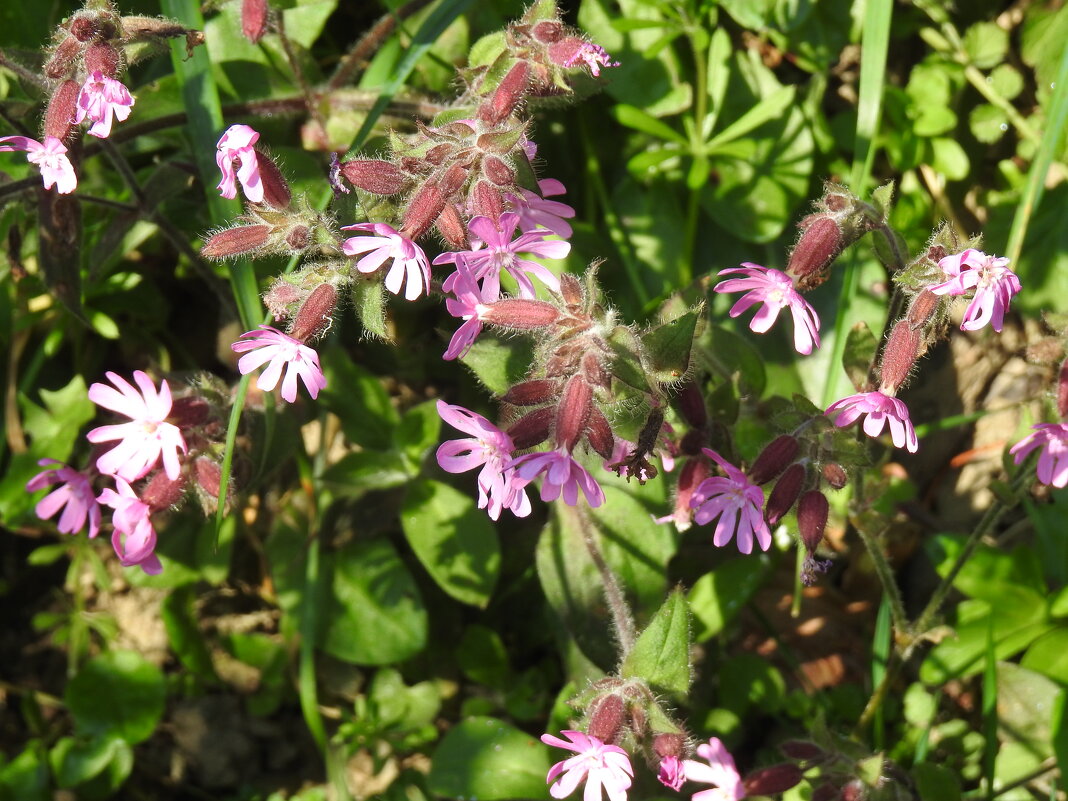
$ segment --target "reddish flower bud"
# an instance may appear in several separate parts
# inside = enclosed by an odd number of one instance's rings
[[[101,27],[99,20],[95,16],[81,15],[76,15],[71,21],[70,28],[71,35],[79,42],[88,42],[102,34]]]
[[[483,174],[493,183],[499,186],[505,187],[513,185],[515,181],[515,171],[499,157],[493,156],[487,156],[483,159],[482,166]]]
[[[496,224],[504,210],[504,200],[500,189],[483,180],[479,180],[475,184],[471,194],[471,206],[474,213],[492,219]]]
[[[288,209],[291,202],[291,193],[288,183],[277,166],[272,159],[260,150],[256,150],[257,161],[263,188],[263,203],[280,210]]]
[[[354,186],[374,194],[391,195],[400,192],[404,187],[408,179],[394,163],[381,160],[354,160],[345,162],[340,165],[340,174],[350,183]]]
[[[45,114],[44,131],[46,137],[51,136],[63,141],[68,138],[75,124],[75,118],[80,87],[78,83],[72,80],[66,80],[57,87],[51,97]]]
[[[249,42],[256,45],[266,32],[267,28],[268,6],[266,0],[242,0],[241,13],[241,19],[242,33]]]
[[[610,459],[614,451],[615,441],[615,436],[607,419],[597,406],[593,404],[586,436],[587,441],[596,453],[606,460]]]
[[[219,232],[210,237],[200,251],[201,257],[216,260],[221,260],[253,251],[265,245],[272,230],[269,225],[248,225],[229,229]]]
[[[194,461],[194,469],[197,486],[210,497],[217,500],[220,496],[221,476],[221,467],[214,460],[201,456]]]
[[[559,382],[551,379],[535,379],[520,383],[510,388],[500,400],[504,403],[519,406],[527,406],[542,405],[559,396]]]
[[[593,386],[602,388],[606,390],[610,388],[611,380],[611,375],[607,370],[601,359],[597,353],[593,351],[587,351],[582,357],[580,364],[582,373],[586,380]]]
[[[1057,389],[1057,406],[1059,415],[1063,418],[1068,417],[1068,360],[1062,363],[1059,373]]]
[[[681,454],[688,456],[695,456],[701,452],[703,447],[708,444],[708,438],[707,433],[703,429],[689,430],[683,436],[679,443],[679,450]]]
[[[814,790],[812,796],[812,801],[834,801],[839,798],[839,788],[830,783],[824,783]]]
[[[832,489],[838,490],[846,486],[848,482],[848,475],[842,466],[836,463],[826,463],[822,469],[822,474],[824,479]]]
[[[285,238],[286,245],[294,251],[303,251],[308,245],[310,238],[310,229],[305,225],[300,224],[293,227],[286,233]]]
[[[868,793],[864,783],[859,780],[853,780],[841,788],[839,798],[843,801],[864,801],[868,798]]]
[[[447,197],[435,183],[428,179],[414,194],[409,203],[400,232],[413,240],[418,238],[434,224],[447,202]]]
[[[73,62],[82,51],[82,43],[74,36],[69,36],[60,43],[44,66],[44,72],[47,77],[58,79],[69,75]]]
[[[783,755],[792,760],[808,762],[817,761],[821,761],[827,757],[826,752],[814,743],[808,741],[798,740],[792,740],[781,743],[779,748]]]
[[[653,749],[657,756],[661,759],[674,756],[679,757],[684,756],[686,748],[686,739],[682,734],[676,733],[662,733],[655,735],[653,741]]]
[[[454,163],[448,167],[439,182],[440,191],[447,197],[451,196],[457,191],[466,183],[469,173],[469,169],[458,163]]]
[[[90,74],[97,71],[110,78],[115,78],[119,71],[122,63],[122,57],[119,51],[105,40],[92,44],[86,48],[84,55],[84,63],[86,71]]]
[[[301,291],[283,279],[278,279],[264,296],[264,303],[274,318],[278,320],[290,317],[290,306],[300,301],[304,295]]]
[[[679,531],[684,531],[692,525],[693,511],[690,506],[690,502],[695,490],[711,473],[709,462],[704,456],[696,456],[687,459],[681,468],[675,492],[675,500],[671,518]]]
[[[543,44],[551,44],[560,40],[564,36],[565,29],[562,23],[556,20],[544,20],[535,24],[531,30],[531,35],[539,42]]]
[[[290,333],[293,338],[305,342],[318,336],[330,327],[337,301],[337,290],[331,283],[322,283],[315,288],[301,306],[296,316]]]
[[[181,429],[189,428],[202,425],[211,418],[212,406],[200,396],[192,395],[173,399],[171,411],[168,419]]]
[[[577,307],[582,305],[584,298],[584,294],[582,286],[577,277],[569,273],[565,273],[560,276],[560,293],[566,305],[570,307]]]
[[[555,416],[555,407],[547,406],[535,410],[522,417],[508,429],[507,433],[518,450],[523,450],[534,447],[548,438],[551,425]]]
[[[513,298],[506,298],[486,306],[482,318],[484,322],[503,327],[521,330],[535,330],[549,327],[555,323],[559,315],[558,310],[551,304],[543,301]]]
[[[805,478],[805,468],[801,464],[795,463],[788,468],[778,480],[769,496],[765,506],[765,516],[769,525],[774,526],[790,511],[799,495]]]
[[[831,216],[813,215],[817,217],[806,225],[790,255],[786,272],[798,278],[799,283],[808,287],[806,279],[826,272],[830,265],[840,252],[843,244],[842,232],[837,221]]]
[[[438,231],[446,242],[455,249],[464,250],[469,248],[466,228],[456,208],[451,205],[445,205],[435,224]]]
[[[926,289],[914,297],[908,311],[906,318],[911,327],[917,329],[923,327],[932,317],[937,309],[940,302],[939,296]]]
[[[813,553],[822,541],[828,517],[829,506],[827,498],[819,490],[810,490],[802,495],[798,504],[797,516],[800,536],[808,552]]]
[[[489,100],[482,103],[478,110],[478,118],[491,125],[497,125],[509,117],[527,92],[529,73],[529,65],[524,61],[517,61],[501,81]]]
[[[880,365],[881,387],[884,391],[889,389],[891,394],[903,385],[917,357],[921,343],[920,332],[909,325],[908,320],[899,320],[895,325],[883,352]]]
[[[583,376],[576,374],[567,383],[563,391],[557,410],[555,432],[555,442],[557,446],[563,446],[569,452],[573,451],[586,429],[592,410],[592,389]]]
[[[685,421],[691,426],[699,429],[704,427],[708,420],[707,410],[704,398],[694,381],[687,381],[680,389],[678,397],[678,409]]]
[[[747,795],[768,796],[784,792],[798,785],[802,779],[802,772],[795,764],[778,764],[749,773],[742,781]]]
[[[442,164],[446,158],[456,152],[456,146],[451,143],[446,142],[433,147],[427,151],[424,157],[427,163],[437,166]]]
[[[153,475],[140,494],[140,500],[149,506],[153,513],[173,506],[179,502],[184,494],[185,478],[182,473],[175,481],[168,478],[165,472],[159,471]]]
[[[591,703],[587,711],[589,722],[587,729],[587,734],[592,737],[596,737],[605,743],[612,743],[619,732],[624,718],[624,706],[622,700],[617,694],[613,693],[600,696]]]
[[[795,459],[799,451],[799,445],[797,439],[790,435],[781,435],[766,446],[760,453],[747,473],[751,482],[758,485],[764,484],[778,477]]]

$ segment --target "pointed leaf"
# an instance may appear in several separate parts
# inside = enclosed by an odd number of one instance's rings
[[[878,344],[876,339],[866,322],[861,321],[855,324],[848,333],[842,356],[843,366],[851,382],[859,392],[867,385],[869,369],[876,355]]]
[[[642,337],[653,376],[662,383],[674,383],[681,379],[689,368],[691,351],[699,317],[699,312],[691,311],[668,323],[661,325],[647,333]]]
[[[640,637],[622,664],[621,678],[639,678],[647,682],[656,691],[681,696],[685,694],[691,682],[689,655],[690,638],[689,623],[689,612],[684,593],[679,589],[674,589]]]

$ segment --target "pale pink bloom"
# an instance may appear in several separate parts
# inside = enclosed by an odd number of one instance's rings
[[[991,256],[974,249],[967,249],[961,253],[944,257],[937,264],[948,278],[945,282],[929,287],[930,291],[937,295],[961,296],[974,289],[975,293],[966,310],[961,330],[975,331],[990,323],[993,329],[999,333],[1002,329],[1004,317],[1012,299],[1022,288],[1018,276],[1008,268],[1009,258]]]
[[[559,279],[542,264],[518,257],[519,253],[529,253],[543,258],[560,259],[566,257],[571,247],[569,243],[562,241],[544,241],[551,231],[541,230],[524,233],[512,240],[519,222],[519,214],[508,212],[500,216],[500,229],[488,217],[480,216],[473,218],[469,224],[472,246],[470,251],[443,253],[434,260],[434,264],[465,262],[476,280],[482,280],[483,298],[495,300],[500,297],[500,272],[505,269],[518,283],[520,297],[535,298],[534,286],[527,274],[534,275],[553,291],[559,291]],[[450,291],[455,274],[443,282],[444,291]]]
[[[772,542],[770,532],[762,512],[764,494],[760,487],[750,482],[743,472],[723,459],[719,454],[707,447],[702,451],[727,473],[727,477],[712,476],[704,479],[694,491],[690,499],[690,507],[695,510],[694,519],[698,525],[705,525],[718,517],[719,521],[714,532],[713,544],[718,547],[726,545],[737,532],[736,542],[740,553],[749,554],[752,550],[754,536],[762,551],[766,551]]]
[[[119,440],[119,444],[98,459],[97,468],[101,473],[117,476],[127,481],[133,481],[146,475],[162,457],[165,473],[172,480],[177,480],[180,471],[178,451],[187,452],[187,446],[178,427],[166,421],[171,412],[172,398],[168,383],[164,379],[158,392],[150,378],[143,371],[135,371],[132,376],[140,388],[140,392],[118,375],[107,371],[106,376],[116,388],[97,382],[89,387],[88,397],[93,403],[131,418],[131,422],[94,428],[86,436],[91,443]]]
[[[737,801],[746,797],[745,789],[732,757],[723,744],[718,738],[712,737],[708,743],[698,746],[697,752],[708,764],[694,760],[687,760],[683,762],[686,780],[716,785],[713,789],[697,792],[692,797],[692,801]]]
[[[749,324],[750,330],[759,333],[766,333],[773,325],[782,309],[789,307],[794,323],[794,347],[797,352],[807,355],[820,346],[820,322],[815,310],[795,289],[791,278],[783,272],[751,263],[743,263],[743,267],[720,270],[719,276],[740,273],[748,277],[723,281],[714,288],[717,293],[747,292],[732,307],[729,314],[732,318],[737,317],[758,302],[763,304]]]
[[[67,149],[58,138],[50,136],[45,138],[44,144],[30,138],[21,136],[0,137],[0,142],[11,142],[11,145],[0,145],[0,151],[23,151],[27,153],[27,160],[37,165],[42,175],[44,189],[51,189],[54,184],[59,194],[68,194],[74,191],[77,186],[77,178],[72,164],[66,155]]]
[[[676,756],[667,756],[660,759],[658,774],[657,778],[664,785],[676,792],[680,790],[687,778],[683,762]]]
[[[118,492],[109,488],[104,490],[97,501],[114,509],[112,520],[114,531],[112,537],[112,545],[122,564],[128,566],[139,565],[146,574],[157,574],[162,571],[162,566],[154,551],[157,539],[150,518],[150,507],[139,499],[129,484],[117,475],[115,479]]]
[[[598,738],[581,732],[568,730],[560,732],[566,740],[547,734],[541,735],[541,741],[548,745],[576,752],[576,755],[553,765],[547,775],[546,781],[551,783],[550,794],[558,800],[570,796],[585,780],[584,801],[601,801],[603,788],[611,801],[626,801],[627,791],[631,785],[633,772],[627,752],[618,746],[605,744]]]
[[[460,262],[457,266],[457,275],[449,286],[455,297],[446,298],[446,308],[450,314],[465,321],[452,336],[449,346],[443,356],[443,360],[453,360],[466,354],[482,330],[482,315],[486,307],[486,299],[466,266]]]
[[[357,261],[357,270],[362,273],[371,273],[376,271],[388,260],[392,259],[392,265],[385,278],[384,285],[392,294],[399,294],[403,282],[405,286],[404,298],[408,300],[414,300],[424,293],[428,293],[431,280],[430,266],[424,251],[413,241],[385,223],[363,223],[343,227],[342,230],[353,230],[367,232],[372,236],[362,236],[346,239],[341,249],[348,255],[368,254]]]
[[[577,50],[562,66],[569,67],[586,66],[595,77],[599,76],[601,67],[611,68],[620,66],[620,62],[613,62],[603,47],[591,42],[584,42]]]
[[[511,438],[485,418],[462,407],[445,403],[439,400],[436,405],[439,416],[447,423],[457,429],[471,435],[471,438],[445,441],[437,450],[436,459],[443,470],[455,474],[482,467],[477,480],[479,493],[478,508],[485,509],[493,521],[499,519],[502,509],[507,508],[517,517],[524,517],[530,514],[531,505],[525,491],[526,482],[519,479],[514,470],[507,466],[514,448]]]
[[[79,95],[77,102],[76,122],[81,123],[87,116],[93,123],[87,133],[98,138],[105,138],[110,135],[113,117],[121,122],[128,118],[135,101],[125,86],[119,81],[103,75],[100,71],[94,71],[86,80]]]
[[[321,368],[317,351],[271,326],[261,325],[258,331],[245,332],[231,347],[234,352],[246,354],[238,361],[238,371],[245,376],[266,364],[267,368],[257,378],[257,387],[264,392],[272,391],[276,386],[285,368],[285,375],[282,379],[281,397],[291,404],[296,400],[298,378],[303,382],[313,400],[327,384]]]
[[[866,435],[874,438],[881,434],[885,425],[889,424],[892,440],[897,448],[905,447],[909,452],[915,453],[918,449],[918,439],[905,404],[897,398],[889,396],[879,391],[872,391],[853,395],[834,402],[824,413],[831,417],[834,425],[838,427],[848,426],[862,416],[867,415],[862,427]]]
[[[250,202],[259,203],[263,201],[264,191],[259,170],[258,158],[254,145],[258,141],[260,134],[248,125],[236,124],[229,127],[217,143],[216,162],[223,176],[217,188],[223,198],[232,199],[236,197],[236,182],[240,181],[246,197]],[[235,174],[234,165],[235,159],[240,163]]]
[[[544,474],[540,496],[543,501],[553,501],[562,496],[566,505],[575,506],[578,501],[578,493],[580,488],[591,507],[598,507],[604,503],[605,497],[602,489],[587,470],[576,461],[571,454],[562,449],[525,454],[513,460],[509,465],[516,469],[518,477],[526,482],[532,482],[539,474]]]
[[[532,232],[540,227],[548,230],[564,239],[568,239],[573,233],[572,226],[563,218],[573,218],[576,213],[572,207],[562,202],[546,199],[552,196],[566,194],[566,189],[559,180],[549,178],[538,181],[538,185],[541,195],[526,189],[520,189],[520,197],[510,193],[505,195],[515,213],[519,215],[519,227],[522,232]]]
[[[1041,483],[1063,489],[1068,483],[1068,424],[1046,424],[1034,425],[1032,433],[1011,448],[1010,452],[1014,457],[1015,464],[1019,465],[1036,449],[1040,450],[1037,468],[1037,477]]]
[[[89,521],[89,538],[97,537],[101,521],[101,512],[89,479],[86,475],[57,460],[42,459],[37,463],[41,466],[52,465],[58,466],[35,475],[26,485],[26,492],[33,492],[57,484],[61,485],[36,504],[35,513],[42,520],[51,518],[63,509],[57,527],[61,533],[73,534],[79,532]]]

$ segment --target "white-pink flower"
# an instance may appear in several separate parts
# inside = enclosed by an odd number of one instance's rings
[[[1010,452],[1014,457],[1015,464],[1020,465],[1033,450],[1039,449],[1039,457],[1037,467],[1037,477],[1041,483],[1059,488],[1068,487],[1068,424],[1036,424],[1029,435],[1011,448]]]
[[[698,782],[716,785],[713,789],[697,792],[692,797],[692,801],[738,801],[746,797],[745,789],[732,757],[723,744],[718,738],[712,737],[708,743],[698,746],[697,752],[707,763],[694,760],[684,760],[683,765],[686,779]]]
[[[115,387],[96,382],[89,388],[88,397],[94,403],[132,419],[129,423],[96,427],[88,433],[87,439],[93,443],[119,440],[118,444],[98,459],[96,468],[102,473],[133,481],[146,475],[162,457],[165,473],[172,481],[178,478],[180,469],[178,451],[187,452],[187,446],[177,426],[165,420],[171,413],[172,399],[168,383],[164,379],[158,392],[150,378],[143,371],[136,371],[132,374],[141,392],[112,371],[105,374]]]
[[[773,325],[782,309],[789,308],[794,322],[794,347],[797,352],[807,355],[820,346],[820,321],[814,309],[795,289],[791,278],[783,272],[751,263],[743,263],[742,267],[720,270],[719,276],[738,273],[748,277],[723,281],[714,288],[717,293],[747,292],[731,308],[729,314],[732,318],[737,317],[758,302],[763,304],[749,324],[750,329],[756,333],[766,333]]]
[[[486,299],[466,266],[460,262],[457,266],[457,275],[450,285],[450,289],[454,296],[446,299],[446,308],[452,316],[460,318],[465,322],[454,332],[447,349],[443,356],[443,360],[453,360],[466,354],[482,330],[482,315],[486,307]]]
[[[98,501],[114,510],[112,518],[114,529],[112,537],[112,545],[122,564],[127,567],[137,565],[147,574],[157,574],[162,571],[162,566],[154,551],[157,539],[150,517],[150,507],[140,500],[129,484],[117,475],[115,479],[118,492],[109,488],[104,490],[99,497]]]
[[[66,155],[67,149],[57,137],[47,136],[43,144],[31,138],[20,136],[0,137],[0,142],[10,142],[10,145],[0,145],[0,151],[22,151],[27,153],[27,160],[37,165],[42,175],[44,189],[51,189],[54,184],[59,194],[68,194],[74,191],[77,186],[77,178],[72,164]]]
[[[408,300],[414,300],[429,290],[431,280],[430,265],[424,252],[416,243],[387,224],[381,223],[363,223],[343,227],[342,230],[366,231],[372,235],[347,238],[341,247],[347,255],[366,254],[356,263],[357,271],[364,273],[376,272],[388,259],[393,261],[385,279],[384,285],[392,294],[399,294],[403,283],[405,287],[404,297]]]
[[[604,503],[605,497],[602,489],[589,472],[577,462],[571,454],[562,448],[546,452],[536,452],[523,455],[513,460],[509,466],[515,468],[519,478],[529,483],[539,475],[543,476],[542,486],[540,496],[543,501],[550,502],[561,496],[567,505],[574,506],[578,503],[578,494],[581,489],[591,507],[598,507]]]
[[[531,232],[543,227],[564,239],[570,238],[573,232],[571,225],[563,218],[573,218],[576,213],[572,207],[562,202],[546,199],[552,196],[565,194],[566,190],[561,181],[549,178],[538,181],[538,185],[541,195],[522,188],[519,196],[508,193],[506,198],[519,218],[520,231]]]
[[[590,42],[586,42],[579,46],[573,55],[564,62],[564,67],[586,66],[594,76],[599,77],[601,67],[611,68],[620,66],[620,62],[614,62],[602,46]]]
[[[668,756],[661,758],[659,765],[657,779],[665,786],[677,792],[681,789],[686,779],[684,764],[677,756]]]
[[[128,118],[135,101],[126,87],[118,80],[105,76],[99,71],[95,71],[87,77],[81,89],[77,102],[76,122],[80,123],[88,117],[93,123],[88,132],[92,136],[104,138],[109,137],[114,118],[121,122]]]
[[[257,331],[246,332],[230,346],[234,352],[246,354],[238,361],[238,370],[244,376],[267,364],[266,368],[257,379],[257,387],[264,392],[272,391],[282,377],[281,397],[291,404],[296,400],[298,378],[303,382],[313,400],[327,383],[321,368],[317,351],[271,326],[261,325]],[[283,368],[286,374],[282,378]]]
[[[909,452],[915,453],[918,449],[918,439],[905,404],[895,397],[888,396],[879,390],[852,395],[837,401],[829,406],[825,413],[838,428],[848,426],[862,416],[866,416],[863,425],[864,433],[871,437],[878,437],[888,423],[894,445],[899,448],[905,447]]]
[[[482,467],[477,480],[479,493],[478,508],[486,510],[491,519],[497,520],[505,507],[518,517],[524,517],[530,514],[531,505],[525,491],[526,481],[520,480],[513,469],[506,466],[514,449],[511,438],[485,418],[462,407],[445,403],[438,400],[436,409],[443,421],[472,437],[446,441],[438,449],[436,455],[437,463],[446,471],[455,474]]]
[[[752,553],[754,537],[764,552],[770,547],[771,539],[770,531],[763,515],[764,494],[760,487],[751,483],[743,472],[723,459],[719,454],[706,447],[702,451],[727,473],[727,477],[713,476],[704,479],[694,491],[690,499],[690,507],[695,510],[694,519],[698,525],[704,525],[719,517],[712,543],[719,548],[726,545],[737,532],[736,541],[739,552],[746,554]]]
[[[250,202],[259,203],[263,201],[264,191],[259,169],[258,158],[254,145],[258,141],[260,134],[248,125],[236,124],[229,127],[217,143],[216,162],[223,176],[217,188],[223,198],[232,199],[236,197],[236,182],[240,181],[246,197]],[[235,159],[239,165],[235,173],[234,164]]]
[[[88,519],[90,538],[97,537],[101,521],[101,512],[89,479],[86,475],[57,460],[45,458],[38,461],[39,466],[53,465],[57,466],[34,476],[26,485],[26,492],[34,492],[49,486],[60,484],[58,488],[51,492],[36,504],[35,513],[41,520],[50,519],[63,508],[57,527],[61,533],[73,534],[83,530]]]
[[[944,257],[937,263],[949,280],[929,287],[930,291],[937,295],[961,296],[974,289],[975,293],[966,310],[961,330],[974,331],[988,324],[997,332],[1002,331],[1004,316],[1012,299],[1022,288],[1018,276],[1008,268],[1009,259],[987,255],[981,251],[969,248],[961,253]]]
[[[561,731],[565,740],[548,734],[542,735],[541,740],[548,745],[576,752],[576,756],[555,764],[548,772],[546,782],[551,783],[550,794],[557,799],[563,799],[575,791],[585,781],[584,801],[602,801],[602,787],[611,801],[626,801],[627,791],[630,787],[633,773],[628,754],[620,747],[606,744],[596,737],[577,731]]]

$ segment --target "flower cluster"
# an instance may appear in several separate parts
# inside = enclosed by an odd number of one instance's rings
[[[766,268],[752,263],[743,263],[743,267],[720,270],[719,276],[741,273],[746,278],[724,280],[714,288],[716,293],[747,292],[733,305],[729,313],[732,318],[738,316],[757,303],[763,304],[750,323],[750,329],[757,333],[766,333],[774,324],[780,312],[788,307],[794,321],[794,349],[803,355],[810,355],[814,348],[820,348],[820,321],[814,309],[798,292],[791,277],[778,270]]]
[[[1005,314],[1013,297],[1022,290],[1018,275],[1008,268],[1009,258],[991,256],[970,247],[960,253],[944,257],[937,264],[948,279],[927,288],[936,295],[963,296],[974,290],[972,298],[965,312],[961,330],[974,332],[988,324],[998,333],[1002,330]]]

